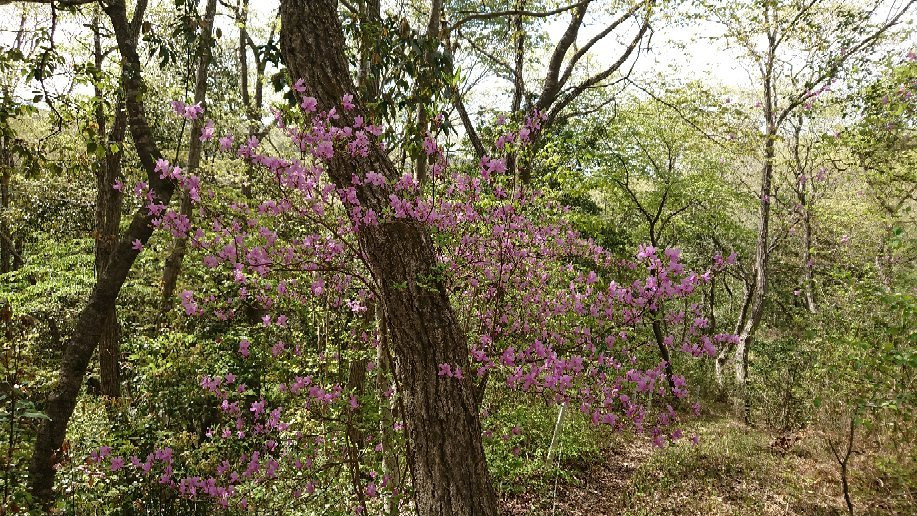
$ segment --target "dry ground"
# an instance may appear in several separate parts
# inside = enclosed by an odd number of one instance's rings
[[[547,514],[586,516],[680,514],[727,515],[846,514],[837,465],[831,462],[822,437],[805,433],[784,437],[749,427],[723,416],[695,423],[691,430],[702,437],[695,447],[689,442],[655,451],[645,439],[617,438],[592,460],[563,461],[562,474],[547,470],[533,482],[520,481],[519,485],[503,494],[503,512],[509,515]],[[885,458],[888,468],[876,467],[883,461],[873,454],[860,452],[851,461],[851,491],[857,514],[917,514],[917,488],[914,484],[915,459],[913,455]],[[910,474],[888,473],[892,469]]]

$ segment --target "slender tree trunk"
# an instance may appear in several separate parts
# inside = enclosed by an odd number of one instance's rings
[[[565,403],[558,406],[558,413],[554,427],[546,459],[548,463],[551,463],[555,455],[560,437],[562,434],[567,404]]]
[[[802,194],[802,198],[804,234],[804,290],[807,308],[810,313],[816,313],[817,309],[815,298],[814,266],[812,255],[813,241],[811,217],[809,207],[806,203],[805,194]]]
[[[239,28],[238,50],[240,83],[240,92],[243,106],[245,110],[248,122],[248,138],[255,136],[263,138],[267,131],[260,132],[260,115],[263,104],[263,93],[265,72],[268,60],[261,54],[260,58],[258,51],[251,39],[247,29],[247,25],[249,6],[249,0],[240,0],[236,8],[236,23]],[[245,181],[242,187],[242,192],[245,197],[251,199],[253,195],[254,167],[250,162],[246,169]],[[253,99],[249,87],[249,74],[248,51],[250,46],[255,60],[254,97]],[[272,27],[266,46],[271,46],[275,44],[274,37],[275,32]]]
[[[37,434],[29,472],[29,487],[33,498],[47,506],[53,501],[55,465],[60,458],[58,454],[66,433],[88,365],[99,341],[104,318],[116,301],[121,288],[139,252],[132,244],[136,240],[146,244],[153,231],[152,218],[144,207],[135,212],[130,225],[112,252],[108,265],[97,279],[87,302],[78,315],[71,333],[65,344],[57,381],[43,408],[49,419],[42,422]],[[136,36],[143,9],[135,9],[135,23],[128,22],[125,5],[122,0],[114,0],[103,6],[111,21],[122,58],[122,80],[131,134],[150,187],[159,202],[168,203],[175,186],[173,182],[160,179],[154,164],[161,156],[146,119],[142,100],[145,87],[141,75],[141,66],[136,47]]]
[[[429,102],[433,94],[433,84],[424,84],[424,80],[418,80],[414,93],[414,97],[419,100],[416,115],[416,138],[421,142],[430,128]],[[439,44],[440,25],[443,9],[443,0],[432,0],[428,22],[425,35],[427,45]],[[429,157],[423,150],[422,145],[418,145],[413,157],[416,181],[422,186],[428,181],[429,169]],[[425,74],[432,82],[433,78],[431,71],[433,56],[433,51],[428,48],[423,52],[423,69],[419,75],[423,78]]]
[[[811,313],[816,313],[814,275],[814,265],[812,261],[812,251],[813,245],[811,215],[809,197],[807,193],[807,184],[811,183],[811,178],[807,177],[807,159],[804,160],[800,151],[803,122],[803,115],[800,111],[796,118],[796,123],[794,129],[793,154],[796,165],[794,190],[796,194],[801,212],[803,227],[803,288],[807,310]]]
[[[418,512],[423,515],[489,515],[497,513],[496,498],[487,468],[481,437],[481,425],[470,382],[437,376],[438,364],[447,363],[468,368],[467,340],[452,309],[445,287],[437,280],[432,287],[419,285],[419,278],[436,278],[437,259],[432,239],[424,226],[417,221],[385,220],[378,225],[361,229],[358,236],[365,260],[377,285],[394,356],[395,374],[401,388],[407,437],[410,442],[408,460]],[[280,5],[281,23],[281,49],[292,76],[305,78],[309,94],[318,99],[320,108],[328,109],[338,104],[344,94],[355,91],[345,54],[345,41],[338,17],[336,0],[283,0]],[[338,187],[350,187],[353,175],[377,170],[394,182],[398,173],[386,154],[374,146],[371,154],[365,158],[340,154],[328,164],[327,173]],[[362,206],[381,212],[387,207],[390,188],[363,184],[355,187]],[[354,114],[365,112],[360,104],[355,112],[342,112],[341,124],[352,123]]]
[[[377,388],[380,401],[380,422],[383,450],[383,478],[387,480],[387,485],[392,492],[397,494],[384,498],[384,512],[390,515],[397,514],[398,510],[402,483],[401,472],[395,446],[394,425],[394,420],[391,402],[393,389],[387,375],[392,373],[392,366],[389,354],[390,350],[383,310],[381,304],[375,303],[374,309],[379,336],[379,344],[377,350],[377,362],[378,366],[377,383]]]
[[[458,85],[450,85],[453,105],[459,115],[466,133],[472,146],[475,157],[479,159],[485,155],[486,151],[478,133],[474,126],[463,101]],[[453,54],[453,48],[451,38],[451,31],[447,30],[444,35],[444,44],[445,50],[451,57]],[[454,74],[454,69],[450,69],[449,73]],[[454,63],[454,58],[449,61]]]
[[[12,155],[9,149],[8,137],[2,136],[0,139],[0,273],[6,273],[11,271],[12,260],[14,248],[14,242],[10,230],[8,220],[8,211],[11,203],[10,198],[10,185],[12,169]]]
[[[748,293],[748,304],[747,317],[738,333],[738,342],[735,347],[735,379],[740,409],[746,421],[750,421],[750,402],[748,390],[748,361],[749,351],[762,318],[767,288],[767,271],[769,256],[769,230],[771,185],[773,173],[774,143],[776,136],[776,129],[770,124],[766,137],[764,158],[765,162],[762,167],[759,212],[759,224],[754,266],[754,286]]]
[[[212,42],[213,24],[216,8],[216,0],[208,0],[205,10],[197,52],[198,60],[195,78],[194,101],[206,109],[207,74],[212,56]],[[172,308],[174,304],[174,294],[184,258],[187,250],[188,236],[178,236],[173,239],[173,247],[164,265],[162,280],[161,316],[165,316]],[[198,117],[192,121],[187,167],[187,174],[193,174],[199,167],[202,154],[202,142],[200,138],[204,123],[204,117]],[[186,193],[181,195],[180,214],[191,220],[193,207],[191,198]]]
[[[24,233],[20,230],[13,236],[13,259],[12,270],[18,270],[22,268],[24,264],[24,257],[23,259],[24,252],[25,238]]]
[[[747,320],[752,298],[752,292],[755,287],[754,270],[752,268],[752,277],[745,277],[745,287],[743,297],[743,303],[735,326],[734,333],[739,335]],[[733,347],[725,346],[719,350],[715,362],[715,375],[718,386],[721,388],[725,388],[725,370],[730,354],[734,352]]]
[[[521,110],[524,94],[524,82],[523,77],[526,35],[523,29],[523,19],[522,15],[515,15],[512,21],[512,39],[514,43],[514,84],[511,111],[514,116]],[[511,152],[507,157],[507,172],[514,175],[518,173],[517,187],[530,184],[531,180],[531,172],[528,164],[519,162],[517,153]],[[516,0],[515,5],[516,11],[525,9],[526,0]]]
[[[665,343],[665,339],[661,321],[657,317],[655,310],[653,314],[654,319],[652,323],[652,330],[662,359],[665,363],[664,367],[667,379],[670,389],[674,392],[675,388],[674,377],[674,368],[668,348]]]
[[[104,106],[104,93],[96,83],[94,90],[96,100],[95,113],[98,144],[104,146],[104,157],[100,160],[96,173],[95,246],[95,271],[97,278],[103,273],[108,264],[118,240],[121,218],[122,194],[113,187],[114,182],[121,177],[122,148],[126,131],[127,116],[120,102],[116,102],[113,122],[110,133],[106,133],[106,116]],[[103,315],[99,344],[99,364],[101,391],[102,395],[111,398],[120,398],[120,330],[117,317],[116,305],[113,304]],[[101,73],[104,58],[99,30],[99,19],[96,15],[93,20],[94,62],[97,73]]]
[[[846,442],[846,447],[842,450],[839,443],[835,444],[833,440],[828,436],[827,440],[830,450],[834,456],[840,468],[840,474],[844,499],[849,515],[853,516],[854,512],[854,508],[851,497],[850,492],[848,469],[849,460],[853,452],[855,435],[855,429],[856,423],[855,414],[851,414],[847,429]]]
[[[773,70],[776,57],[777,39],[775,29],[768,28],[768,54],[765,58],[762,80],[764,99],[765,138],[763,152],[763,164],[761,169],[759,199],[758,230],[753,270],[754,284],[747,290],[741,317],[738,326],[738,342],[735,348],[735,378],[740,410],[746,422],[750,422],[750,399],[748,391],[748,363],[749,351],[762,318],[768,285],[769,239],[769,228],[771,209],[772,184],[775,154],[775,145],[778,130],[775,109],[776,96],[773,83]],[[768,3],[764,8],[768,17],[772,7]]]
[[[668,348],[665,343],[665,339],[663,323],[659,316],[663,308],[660,305],[650,309],[650,314],[652,318],[651,327],[661,358],[665,363],[664,367],[668,384],[673,394],[675,390],[674,373],[674,368]],[[649,219],[649,225],[650,241],[654,248],[659,246],[658,239],[656,233],[655,226],[658,219],[658,214],[662,212],[663,207],[668,192],[664,195],[657,214],[657,219]],[[651,275],[656,276],[658,271],[654,268]]]
[[[375,66],[380,59],[376,46],[376,39],[381,33],[381,0],[363,0],[362,5],[362,14],[360,20],[360,65],[358,79],[358,84],[361,93],[365,99],[373,99],[377,97],[379,92],[379,77],[375,70]]]

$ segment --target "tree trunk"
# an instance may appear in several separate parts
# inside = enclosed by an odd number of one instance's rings
[[[742,312],[737,326],[738,342],[735,348],[735,372],[737,399],[746,422],[750,421],[750,399],[748,393],[748,362],[749,350],[761,321],[768,286],[769,230],[773,172],[778,125],[775,110],[776,95],[773,83],[773,74],[777,45],[777,37],[772,28],[768,31],[768,51],[762,71],[764,102],[765,135],[759,194],[758,231],[756,243],[755,260],[753,266],[753,284],[747,289]],[[763,6],[766,10],[771,8],[770,4]]]
[[[523,77],[526,35],[523,29],[523,16],[515,15],[512,21],[512,36],[514,43],[514,78],[513,97],[511,105],[511,112],[515,117],[521,108],[524,94],[524,82]],[[529,185],[531,181],[531,172],[529,166],[523,163],[518,163],[516,152],[510,152],[507,157],[507,172],[512,175],[518,174],[517,186]],[[520,11],[525,8],[526,0],[516,0],[515,5],[516,10]]]
[[[807,184],[811,183],[812,178],[807,176],[808,151],[805,160],[800,152],[802,127],[803,127],[803,115],[800,111],[796,118],[796,123],[794,128],[793,155],[796,166],[794,190],[796,194],[803,222],[803,288],[807,310],[814,314],[816,310],[815,300],[814,267],[812,260],[812,249],[813,245],[811,215],[809,199],[807,192]]]
[[[804,192],[801,197],[803,212],[804,236],[804,289],[806,300],[806,305],[809,312],[814,314],[817,310],[815,296],[814,265],[812,261],[812,252],[813,242],[811,216],[808,204],[807,206]]]
[[[114,189],[113,184],[121,175],[122,148],[126,131],[126,113],[120,102],[116,103],[113,123],[110,133],[106,133],[106,116],[104,106],[104,94],[96,82],[94,89],[96,102],[95,111],[98,144],[104,146],[104,157],[100,160],[96,173],[95,241],[94,257],[96,278],[100,276],[107,266],[118,240],[121,219],[122,193]],[[114,398],[120,397],[120,334],[116,308],[114,304],[103,315],[99,343],[99,363],[101,391],[103,396]],[[99,30],[99,20],[97,15],[93,20],[94,62],[96,72],[101,73],[104,58]]]
[[[415,136],[418,141],[422,142],[430,128],[429,105],[433,92],[433,84],[424,84],[422,80],[418,80],[415,85],[414,96],[418,101],[416,116],[416,132]],[[443,7],[443,0],[432,0],[425,36],[427,45],[439,44],[440,23]],[[415,178],[421,186],[427,184],[429,173],[429,158],[421,145],[417,145],[413,158],[415,174]],[[423,67],[419,75],[421,77],[432,69],[433,52],[428,48],[423,51]],[[428,78],[433,81],[432,73]]]
[[[17,231],[16,235],[13,238],[13,259],[12,270],[16,271],[22,268],[25,262],[23,257],[24,253],[25,237],[23,231]]]
[[[390,351],[382,306],[376,302],[374,309],[379,336],[379,344],[377,350],[377,362],[378,366],[377,383],[377,388],[380,401],[380,421],[383,451],[383,477],[386,481],[388,487],[394,494],[383,501],[385,514],[393,515],[398,513],[400,494],[402,483],[400,467],[395,447],[394,424],[391,401],[392,386],[387,376],[393,372],[390,357]]]
[[[546,459],[548,463],[551,463],[553,458],[554,458],[563,428],[566,409],[566,402],[558,407],[558,413],[552,434],[552,436],[547,453]]]
[[[453,106],[459,115],[472,147],[475,158],[479,159],[485,155],[486,151],[468,113],[462,98],[461,92],[457,83],[449,86],[451,90],[451,98]],[[447,72],[451,75],[455,75],[454,62],[453,45],[451,39],[451,30],[446,30],[444,34],[444,40],[443,42],[445,51],[449,56],[449,62],[454,65]]]
[[[12,166],[12,154],[8,148],[8,137],[2,136],[2,147],[0,147],[0,274],[10,272],[11,268],[14,248],[14,242],[9,228],[7,211],[10,205],[10,185]]]
[[[652,329],[660,355],[665,364],[664,368],[668,383],[673,395],[676,388],[674,380],[674,368],[668,348],[665,343],[665,338],[662,323],[658,318],[657,312],[654,310],[652,314],[654,318],[652,322]]]
[[[48,417],[41,425],[37,434],[29,472],[29,486],[33,498],[48,506],[53,499],[55,465],[59,459],[58,452],[65,438],[68,423],[73,412],[86,370],[98,343],[104,317],[115,303],[121,288],[139,252],[132,244],[136,240],[146,244],[153,231],[152,218],[144,207],[135,212],[129,227],[112,252],[108,265],[96,281],[87,303],[79,313],[72,332],[65,345],[57,381],[43,408]],[[142,100],[145,87],[141,75],[140,59],[136,49],[136,28],[140,24],[128,22],[124,1],[119,0],[105,4],[104,9],[110,18],[122,57],[122,79],[129,124],[134,143],[151,189],[159,202],[168,203],[175,187],[173,182],[160,179],[154,164],[161,156],[146,119]],[[142,17],[142,8],[135,11],[135,21]]]
[[[201,26],[201,33],[197,52],[198,60],[195,78],[194,103],[199,104],[206,109],[207,74],[212,56],[212,31],[216,8],[216,0],[208,0]],[[162,280],[161,317],[165,316],[172,308],[174,304],[174,294],[184,257],[187,250],[188,236],[183,236],[174,237],[172,250],[167,258],[164,266]],[[187,167],[187,174],[192,175],[199,167],[202,154],[202,142],[200,138],[204,123],[204,117],[200,116],[192,121]],[[192,201],[187,194],[181,195],[180,214],[190,219],[192,215]]]
[[[394,354],[395,370],[403,401],[406,431],[409,442],[408,460],[418,512],[423,515],[488,515],[497,513],[496,496],[491,484],[481,439],[481,426],[470,382],[437,376],[438,364],[447,363],[468,368],[468,347],[442,283],[434,280],[434,287],[418,285],[419,278],[436,278],[437,260],[432,239],[425,227],[417,221],[385,220],[378,225],[361,229],[358,236],[369,270],[378,286],[385,320]],[[345,44],[335,0],[283,0],[280,5],[281,25],[281,50],[292,77],[305,79],[309,94],[317,99],[322,110],[338,105],[343,94],[355,91],[345,54]],[[328,164],[327,172],[338,187],[350,187],[353,175],[377,170],[394,182],[397,172],[386,154],[375,146],[367,159],[340,154]],[[387,206],[390,187],[356,186],[358,197],[363,206],[382,213]],[[361,105],[356,112],[341,112],[341,124],[352,123],[354,115],[364,111]]]
[[[381,5],[380,0],[363,0],[362,5],[362,12],[360,20],[360,63],[358,84],[362,98],[371,99],[378,97],[379,87],[379,77],[375,67],[376,62],[379,58],[375,40],[381,33]]]
[[[738,342],[735,348],[735,375],[738,406],[746,421],[750,421],[750,400],[748,394],[748,360],[749,350],[761,321],[767,289],[767,269],[769,257],[769,230],[771,185],[773,173],[774,143],[776,136],[776,129],[769,121],[769,127],[766,137],[764,156],[764,163],[762,167],[759,212],[759,224],[754,267],[754,283],[747,293],[747,307],[746,318],[738,332]]]

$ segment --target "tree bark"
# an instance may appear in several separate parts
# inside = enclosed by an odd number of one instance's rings
[[[199,104],[206,109],[207,74],[212,56],[212,42],[213,24],[216,8],[216,0],[208,0],[205,10],[197,52],[198,60],[195,77],[194,98],[194,103]],[[174,306],[174,294],[184,258],[187,250],[188,236],[176,236],[173,241],[173,247],[164,265],[162,280],[162,293],[160,314],[163,318]],[[192,174],[198,169],[201,161],[203,143],[200,138],[204,123],[204,117],[200,116],[193,120],[191,126],[187,168],[187,174]],[[192,215],[192,201],[187,194],[181,194],[180,214],[190,219]]]
[[[379,91],[379,77],[374,67],[378,58],[378,52],[376,48],[375,39],[381,32],[381,0],[363,0],[362,5],[362,14],[360,20],[360,64],[358,80],[361,95],[367,99],[377,98]]]
[[[11,158],[7,146],[7,138],[4,136],[2,141],[3,145],[0,149],[0,274],[10,272],[12,263],[13,251],[14,244],[7,219],[7,211],[10,205]]]
[[[469,382],[437,376],[438,364],[448,363],[468,368],[468,347],[443,285],[435,273],[437,260],[432,239],[425,227],[417,221],[387,220],[377,225],[361,229],[358,236],[364,258],[377,285],[394,357],[395,374],[401,390],[409,449],[408,460],[418,512],[423,515],[489,515],[497,513],[496,496],[491,484],[481,439],[481,428],[478,411]],[[305,79],[309,94],[317,99],[322,110],[338,105],[343,94],[355,91],[345,55],[345,43],[337,12],[337,0],[283,0],[280,5],[281,25],[281,50],[292,77]],[[349,187],[354,174],[377,171],[394,181],[397,173],[387,154],[375,147],[366,159],[338,154],[328,165],[327,172],[337,187]],[[381,213],[387,208],[390,187],[356,185],[358,197],[363,206]],[[364,112],[361,106],[353,112],[343,111],[341,124],[352,123],[354,115]],[[429,284],[420,286],[421,279]]]
[[[796,166],[795,175],[794,191],[797,197],[803,225],[803,288],[807,310],[811,313],[816,313],[814,274],[814,265],[812,261],[812,255],[813,241],[810,199],[808,193],[808,186],[812,181],[809,173],[808,161],[809,153],[808,148],[804,156],[800,151],[803,116],[801,112],[797,115],[794,129],[793,150],[793,155]]]
[[[383,311],[380,304],[374,303],[374,309],[379,336],[379,344],[377,350],[377,362],[378,366],[377,383],[377,389],[380,401],[380,423],[383,448],[383,478],[387,479],[387,485],[394,494],[385,498],[383,505],[385,514],[393,515],[398,513],[402,482],[398,456],[395,449],[394,422],[391,399],[392,386],[387,376],[393,372],[390,357],[390,351]]]
[[[814,266],[812,256],[813,238],[812,231],[811,214],[809,210],[809,206],[805,204],[804,198],[803,200],[804,246],[804,288],[807,310],[811,313],[816,313],[817,309],[815,293]]]
[[[249,0],[240,0],[235,9],[236,23],[239,29],[238,50],[241,100],[248,120],[248,139],[255,135],[263,139],[266,129],[259,134],[260,126],[260,114],[263,104],[263,92],[265,72],[267,64],[267,60],[264,56],[260,56],[247,30]],[[250,163],[246,169],[246,174],[242,190],[243,195],[250,200],[253,195],[254,168]],[[249,75],[248,52],[249,47],[252,51],[255,59],[254,100],[249,89]],[[266,46],[274,46],[274,29],[272,27]]]
[[[48,417],[41,425],[37,434],[29,472],[29,487],[33,498],[48,506],[52,500],[55,472],[54,466],[59,459],[58,452],[65,438],[68,423],[73,412],[86,370],[99,341],[103,319],[115,302],[122,286],[139,252],[132,244],[136,239],[145,244],[153,232],[152,219],[146,208],[140,208],[134,215],[129,227],[114,248],[108,265],[97,279],[86,304],[78,315],[73,331],[65,344],[57,382],[43,408]],[[140,24],[128,22],[124,1],[120,0],[103,5],[111,21],[122,58],[122,80],[131,134],[140,160],[147,173],[147,180],[156,198],[163,203],[168,203],[174,190],[174,182],[160,179],[154,164],[161,156],[146,119],[142,100],[145,87],[141,74],[141,66],[136,47],[136,28]],[[135,22],[142,17],[143,8],[135,10]]]
[[[512,21],[512,39],[514,43],[514,75],[513,96],[511,106],[511,112],[515,117],[521,108],[525,90],[523,77],[526,35],[523,29],[523,16],[515,15]],[[506,159],[508,173],[515,176],[518,172],[517,186],[528,185],[531,181],[531,172],[526,163],[517,163],[517,152],[509,152]],[[524,11],[526,0],[516,0],[515,6],[518,11]],[[588,6],[583,6],[584,13]]]
[[[558,407],[558,413],[552,434],[552,436],[546,456],[546,460],[549,464],[553,461],[562,433],[564,423],[566,408],[566,402]]]
[[[457,84],[450,84],[452,105],[458,113],[470,142],[476,159],[479,159],[485,155],[486,151],[478,133],[468,113],[462,98],[461,92]],[[453,44],[451,38],[451,31],[447,30],[444,35],[444,47],[450,58],[449,62],[453,63],[453,67],[449,71],[450,76],[455,74],[454,65],[454,61]]]
[[[763,162],[760,179],[758,222],[758,230],[753,268],[753,284],[746,291],[746,298],[743,303],[743,310],[737,325],[738,341],[735,348],[735,376],[737,392],[737,401],[746,422],[750,421],[750,401],[747,390],[749,348],[761,321],[768,286],[769,230],[772,184],[778,123],[775,111],[776,95],[773,75],[778,43],[776,29],[769,27],[767,35],[768,52],[762,67],[762,83],[764,96],[763,111],[766,130],[763,151]],[[767,3],[764,7],[766,20],[771,7]]]
[[[110,132],[106,132],[106,116],[104,106],[104,94],[96,82],[93,89],[96,99],[95,114],[98,144],[104,146],[104,157],[100,160],[96,173],[95,239],[95,272],[97,277],[103,273],[118,241],[121,217],[122,194],[113,187],[114,182],[121,177],[122,148],[126,131],[126,113],[120,102],[116,103],[113,123]],[[115,303],[103,314],[99,343],[99,363],[101,395],[111,398],[120,398],[120,332]],[[97,73],[101,73],[104,58],[99,29],[99,19],[96,15],[93,20],[94,62]],[[118,146],[113,150],[112,145]]]
[[[764,163],[762,167],[760,197],[758,222],[759,222],[755,259],[753,269],[754,283],[747,293],[747,305],[746,318],[742,323],[738,332],[738,341],[735,348],[735,376],[738,398],[745,421],[750,420],[750,402],[747,391],[748,371],[748,353],[762,318],[768,284],[769,238],[770,206],[770,198],[773,173],[773,163],[775,154],[774,143],[776,136],[776,128],[772,123],[772,119],[768,119],[768,127],[764,149]],[[771,105],[769,99],[764,106]],[[764,111],[768,113],[767,106]]]
[[[416,138],[422,142],[430,128],[429,105],[432,94],[432,84],[423,84],[423,81],[417,81],[414,92],[414,96],[418,103],[416,114]],[[432,0],[425,36],[425,45],[439,44],[440,21],[443,11],[443,0]],[[429,172],[429,158],[424,151],[421,145],[418,144],[413,157],[416,181],[422,186],[427,183]],[[423,67],[428,71],[432,68],[433,52],[428,47],[423,53]],[[419,77],[424,77],[422,71]]]

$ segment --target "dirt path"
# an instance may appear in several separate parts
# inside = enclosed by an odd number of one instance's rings
[[[685,440],[662,450],[654,449],[646,438],[618,436],[601,454],[590,461],[563,461],[562,473],[547,472],[525,485],[532,486],[528,491],[503,495],[502,512],[508,515],[562,515],[566,516],[645,515],[845,515],[846,509],[841,494],[837,466],[825,452],[823,442],[814,435],[802,435],[783,447],[779,436],[727,419],[712,419],[700,422],[692,429],[700,435],[700,444],[694,446]],[[853,496],[857,514],[917,514],[914,502],[917,490],[911,482],[915,470],[902,462],[899,475],[878,470],[865,452],[858,456],[851,476]]]
[[[550,484],[550,492],[546,498],[543,494],[531,492],[514,495],[503,499],[503,510],[505,515],[555,514],[572,516],[618,514],[622,506],[629,505],[628,500],[631,489],[631,479],[639,467],[646,462],[652,452],[648,443],[641,439],[634,439],[620,446],[614,447],[606,451],[606,459],[591,463],[563,462],[564,469],[568,474],[567,478],[562,479],[557,475]]]

